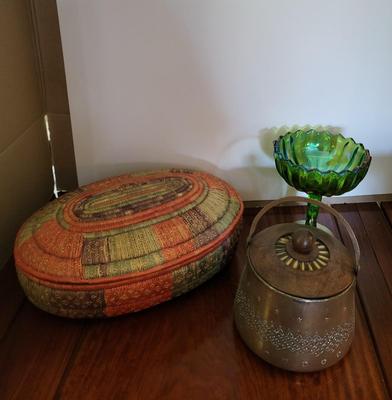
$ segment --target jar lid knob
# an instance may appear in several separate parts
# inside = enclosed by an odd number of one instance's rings
[[[292,240],[292,244],[293,248],[297,253],[302,254],[308,254],[312,252],[314,248],[315,240],[314,236],[310,230],[304,228],[300,228],[293,233]]]

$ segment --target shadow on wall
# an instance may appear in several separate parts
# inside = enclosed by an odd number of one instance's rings
[[[100,164],[96,165],[95,174],[101,177],[126,173],[130,171],[164,168],[197,168],[215,174],[233,185],[241,194],[245,200],[271,199],[296,194],[296,190],[286,184],[276,171],[273,155],[273,140],[291,129],[310,128],[310,126],[303,127],[295,126],[289,127],[284,126],[260,130],[259,136],[248,136],[234,141],[226,146],[214,163],[187,155],[176,153],[171,154],[172,163],[163,161],[149,162],[118,163]],[[328,128],[319,126],[318,130]],[[332,128],[336,131],[340,128]]]
[[[293,193],[276,171],[272,154],[272,140],[289,129],[299,128],[299,126],[262,128],[270,121],[289,121],[297,111],[295,107],[298,89],[303,90],[301,98],[307,100],[298,110],[316,116],[330,104],[328,98],[314,107],[303,94],[314,90],[304,68],[284,68],[273,71],[282,66],[279,48],[270,50],[270,36],[260,37],[256,34],[265,7],[248,8],[238,2],[223,18],[216,19],[218,8],[211,7],[210,2],[194,2],[195,9],[182,2],[98,2],[97,7],[90,7],[84,2],[59,1],[74,137],[79,179],[81,184],[136,168],[170,166],[184,166],[203,169],[222,177],[237,187],[246,200],[270,199]],[[392,191],[392,183],[388,176],[388,154],[379,160],[376,156],[366,181],[366,193]],[[281,29],[269,29],[265,32],[281,33]],[[325,127],[340,133],[341,127]],[[256,49],[260,49],[260,56],[254,57]],[[281,80],[281,72],[287,72],[285,79]],[[274,113],[277,103],[282,111]],[[240,135],[242,139],[227,143]],[[343,107],[343,101],[332,107]],[[325,86],[332,96],[334,91]],[[263,49],[269,49],[263,58]]]
[[[221,168],[207,161],[188,156],[176,154],[174,158],[175,162],[145,162],[100,164],[96,166],[97,172],[100,176],[114,176],[124,174],[135,171],[139,171],[166,168],[192,168],[202,170],[213,174],[232,184],[241,195],[244,200],[254,199],[252,195],[256,187],[262,194],[262,188],[268,185],[270,191],[272,186],[276,192],[283,193],[277,197],[286,196],[285,189],[291,190],[279,176],[274,167],[261,167],[257,165],[255,158],[249,155],[249,160],[250,166],[244,167],[225,169]]]
[[[118,2],[91,8],[89,15],[90,29],[86,29],[85,20],[76,13],[72,15],[73,29],[72,38],[80,44],[72,48],[72,55],[78,67],[78,73],[70,80],[71,96],[71,109],[74,128],[75,148],[80,183],[85,183],[102,178],[122,169],[121,165],[143,165],[145,161],[152,165],[165,165],[182,164],[187,151],[191,150],[196,157],[200,154],[211,160],[222,138],[229,131],[228,117],[210,82],[211,77],[202,62],[180,17],[163,2],[147,2]],[[78,7],[68,7],[69,12]],[[99,47],[90,45],[99,42]]]
[[[270,167],[260,166],[257,159],[252,154],[247,157],[248,166],[228,169],[220,168],[216,165],[206,161],[179,154],[174,157],[176,161],[171,163],[153,162],[146,162],[106,164],[101,164],[97,166],[100,176],[112,176],[124,174],[135,171],[147,170],[165,168],[193,168],[203,170],[215,174],[233,185],[240,192],[243,200],[270,200],[281,197],[299,194],[295,189],[287,185],[277,172],[274,166]],[[373,194],[392,192],[391,177],[389,173],[389,167],[392,161],[392,155],[387,156],[379,156],[373,157],[372,162],[368,174],[365,178],[370,189]],[[357,195],[357,188],[352,191],[345,195],[352,196]],[[264,195],[263,190],[268,185],[268,195]],[[269,196],[271,192],[275,193],[274,197]],[[257,193],[257,197],[254,197],[254,193]]]
[[[363,181],[366,181],[367,189],[368,193],[375,194],[379,194],[392,193],[392,178],[391,171],[392,159],[392,155],[376,155],[372,154],[371,149],[369,149],[372,156],[372,160],[370,165],[369,170]],[[360,195],[359,190],[361,183],[352,191],[347,193],[346,196],[351,196]]]
[[[163,168],[195,168],[212,173],[231,183],[241,194],[244,200],[269,200],[290,195],[299,194],[296,190],[285,183],[276,170],[273,155],[273,141],[288,131],[292,130],[313,128],[319,130],[328,129],[336,133],[341,133],[343,128],[330,126],[302,126],[294,125],[261,129],[258,136],[248,136],[232,142],[225,147],[215,163],[183,154],[175,153],[171,155],[172,162],[157,161],[151,162],[116,163],[100,164],[96,165],[96,174],[101,177],[122,174],[134,171]],[[392,191],[392,185],[388,168],[392,161],[392,156],[374,156],[368,174],[365,178],[367,185],[374,194]],[[357,195],[357,188],[346,195]],[[231,160],[230,165],[226,160]],[[235,164],[231,161],[235,159]]]
[[[276,198],[300,193],[285,183],[276,170],[273,155],[273,141],[290,131],[314,129],[318,131],[328,130],[336,134],[344,134],[343,127],[327,125],[293,125],[260,129],[258,136],[248,136],[232,142],[223,151],[220,158],[218,173],[223,178],[236,183],[235,185],[246,200],[270,200]],[[392,193],[392,182],[390,168],[392,161],[392,155],[382,155],[372,154],[371,148],[372,160],[367,176],[363,179],[367,187],[367,192],[373,194]],[[235,158],[235,153],[244,154],[239,162],[243,166],[234,168],[225,166],[225,160]],[[348,196],[361,195],[361,183],[356,188],[344,195]]]
[[[218,160],[218,172],[220,176],[230,182],[235,182],[235,185],[246,200],[267,200],[290,195],[294,195],[298,193],[295,189],[287,185],[276,170],[273,154],[273,141],[282,135],[290,131],[314,129],[319,131],[328,130],[334,133],[342,133],[342,127],[326,125],[295,125],[289,126],[285,126],[266,128],[260,130],[258,136],[254,136],[250,135],[231,142],[225,147]],[[226,164],[227,160],[236,160],[235,166]]]
[[[73,47],[73,56],[79,65],[78,74],[70,83],[71,87],[78,96],[72,96],[71,106],[79,180],[84,183],[136,169],[182,166],[204,169],[221,177],[234,185],[246,200],[269,199],[295,193],[278,174],[273,161],[272,142],[279,135],[299,126],[264,128],[257,134],[236,140],[221,150],[222,145],[233,132],[231,116],[211,82],[211,73],[199,55],[200,43],[195,43],[177,12],[159,3],[142,2],[137,5],[131,3],[109,6],[106,13],[99,12],[99,8],[91,8],[89,18],[93,22],[89,30],[85,30],[85,20],[76,12],[73,16],[73,36],[81,45]],[[90,43],[100,43],[99,48],[92,47]]]

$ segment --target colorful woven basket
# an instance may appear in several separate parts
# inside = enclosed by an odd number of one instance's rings
[[[103,180],[83,187],[50,203],[27,220],[18,233],[14,253],[19,280],[28,298],[38,307],[53,314],[75,318],[113,316],[143,309],[170,299],[192,289],[205,281],[221,269],[236,243],[243,207],[240,197],[231,186],[214,176],[197,171],[172,169],[131,174]]]

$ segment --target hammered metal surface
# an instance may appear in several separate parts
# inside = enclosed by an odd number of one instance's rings
[[[274,288],[255,274],[251,266],[247,265],[243,272],[234,302],[234,321],[243,340],[252,351],[269,363],[281,368],[293,371],[309,372],[325,369],[339,361],[349,351],[355,330],[355,279],[346,290],[328,298],[316,299],[309,299],[292,296]]]
[[[238,289],[235,300],[235,305],[237,306],[238,314],[248,326],[250,328],[255,331],[256,335],[264,341],[269,343],[277,350],[286,350],[290,352],[296,352],[314,355],[318,357],[326,353],[334,353],[342,343],[348,341],[354,330],[354,321],[345,322],[332,328],[321,335],[304,335],[286,327],[282,326],[271,320],[267,320],[260,317],[250,302],[244,290]],[[326,361],[322,360],[322,365],[326,365]]]

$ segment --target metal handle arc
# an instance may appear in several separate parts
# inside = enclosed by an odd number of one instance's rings
[[[251,241],[253,237],[258,224],[261,219],[268,211],[277,206],[286,203],[297,202],[306,203],[310,203],[316,205],[325,210],[334,216],[343,226],[347,232],[352,244],[354,252],[355,264],[354,269],[356,274],[359,270],[360,251],[357,239],[349,223],[345,220],[343,216],[330,206],[326,204],[314,199],[297,196],[289,196],[279,199],[275,200],[271,202],[266,206],[261,209],[255,217],[252,223],[247,240],[247,247]]]

